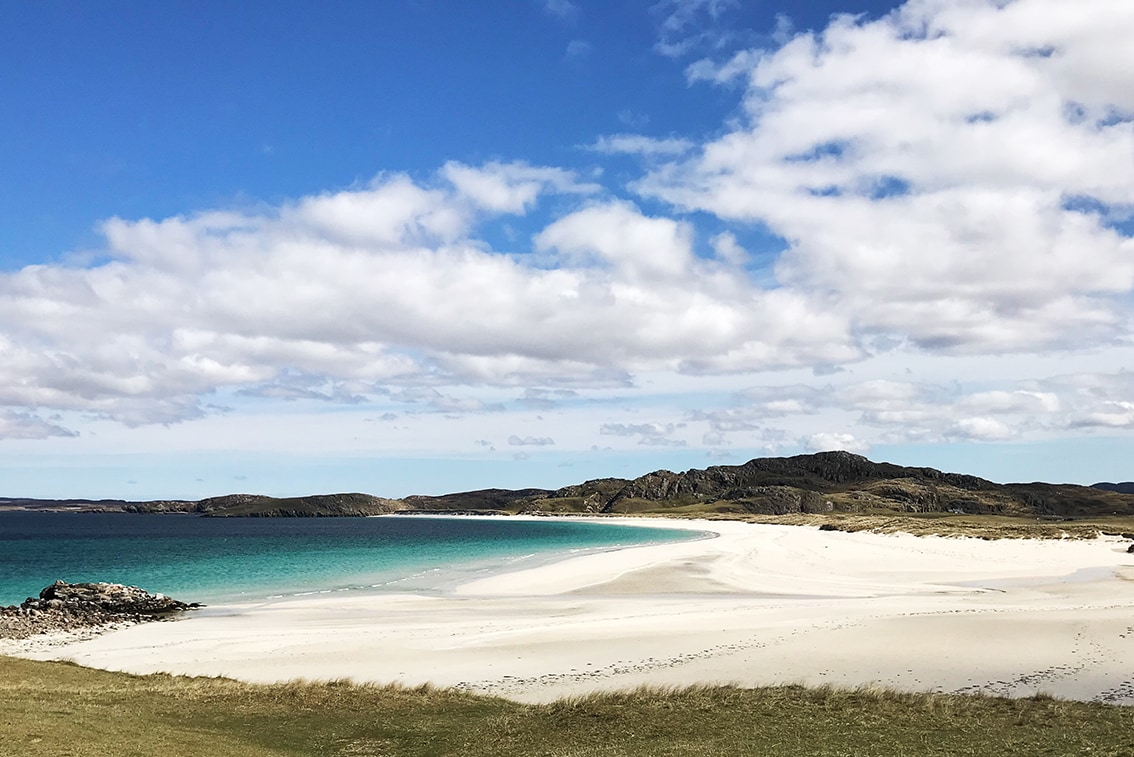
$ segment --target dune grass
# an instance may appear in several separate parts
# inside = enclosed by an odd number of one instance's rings
[[[1113,534],[1134,533],[1134,518],[1127,516],[1113,516],[1086,518],[1074,520],[1055,520],[989,515],[963,515],[943,513],[908,514],[878,513],[834,513],[830,514],[797,514],[781,516],[746,516],[748,522],[779,523],[794,525],[817,525],[844,531],[867,531],[877,533],[907,533],[920,536],[928,535],[990,539],[1021,538],[1052,539],[1094,539],[1101,533]]]
[[[816,514],[792,513],[777,515],[715,510],[709,504],[635,513],[634,517],[723,520],[765,524],[821,527],[845,532],[904,533],[920,536],[937,536],[994,539],[1028,538],[1039,539],[1093,539],[1102,534],[1134,536],[1134,516],[1102,516],[1054,520],[996,515],[969,515],[946,513],[840,512]]]
[[[595,695],[536,706],[442,689],[365,686],[343,682],[252,685],[225,679],[126,675],[82,668],[74,665],[0,658],[0,753],[33,757],[160,754],[164,757],[294,755],[528,755],[594,757],[620,755],[886,755],[1134,755],[1134,708],[1056,700],[1045,696],[1014,700],[975,696],[899,693],[878,689],[846,691],[788,686],[753,689],[710,687]]]

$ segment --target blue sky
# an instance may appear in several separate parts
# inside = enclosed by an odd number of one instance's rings
[[[0,209],[0,493],[12,496],[199,497],[239,490],[283,494],[352,489],[390,496],[490,486],[546,486],[840,447],[896,462],[972,472],[998,480],[1127,480],[1134,411],[1130,295],[1134,279],[1133,10],[1125,0],[913,0],[907,3],[777,3],[688,0],[598,3],[534,0],[508,3],[8,3],[1,8],[9,38],[0,50]]]

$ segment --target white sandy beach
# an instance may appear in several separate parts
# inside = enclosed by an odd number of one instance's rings
[[[136,626],[59,646],[0,650],[43,659],[70,659],[84,665],[115,670],[228,676],[251,681],[348,678],[374,682],[431,683],[537,702],[598,690],[700,683],[882,685],[912,690],[975,691],[1020,696],[1042,691],[1063,697],[1134,704],[1134,559],[1123,540],[1069,541],[955,539],[819,531],[815,528],[704,521],[602,519],[632,525],[690,528],[717,532],[717,538],[592,554],[467,583],[445,596],[343,592],[253,604],[210,607],[185,620]]]

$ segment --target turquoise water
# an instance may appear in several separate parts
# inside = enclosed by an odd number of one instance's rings
[[[0,512],[0,605],[16,604],[55,581],[105,581],[134,585],[189,601],[215,603],[338,590],[437,591],[479,575],[538,564],[565,553],[698,538],[697,532],[556,520],[452,517],[311,518],[204,518],[182,515],[154,515]]]

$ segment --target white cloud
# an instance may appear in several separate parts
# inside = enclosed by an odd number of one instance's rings
[[[983,417],[973,417],[958,420],[948,432],[948,437],[986,441],[996,441],[1008,439],[1013,436],[1012,430],[1002,422],[993,418]]]
[[[617,117],[620,123],[627,127],[639,129],[647,125],[650,121],[650,115],[629,109],[622,109],[617,113]]]
[[[6,411],[0,413],[0,440],[25,439],[45,439],[51,437],[70,437],[77,436],[76,432],[29,412]]]
[[[536,437],[530,436],[520,437],[516,435],[510,435],[508,438],[508,444],[514,446],[553,446],[555,443],[553,439],[549,437]]]
[[[1055,393],[1023,390],[1010,391],[997,390],[971,394],[960,399],[956,404],[960,408],[977,412],[1010,412],[1048,414],[1060,412],[1061,404],[1059,397]]]
[[[440,191],[421,188],[404,176],[395,176],[366,190],[345,191],[307,198],[281,212],[282,219],[302,232],[317,234],[323,239],[358,245],[399,244],[413,240],[428,241],[452,241],[467,232],[468,220]],[[113,250],[125,252],[135,261],[156,253],[183,261],[194,259],[193,251],[165,244],[168,235],[161,234],[157,224],[144,221],[134,224],[113,218],[106,226],[105,232]],[[263,226],[263,219],[238,218],[228,214],[209,214],[195,219],[190,225],[181,227],[178,231],[184,234],[194,230],[232,237],[244,230],[253,231]],[[176,240],[189,244],[190,239],[183,236]],[[120,246],[127,237],[128,251]]]
[[[1070,423],[1072,428],[1081,429],[1091,428],[1108,429],[1130,428],[1134,426],[1134,402],[1125,401],[1101,402],[1096,409],[1081,414]]]
[[[567,389],[554,389],[532,388],[528,387],[519,398],[519,402],[528,408],[547,410],[559,407],[563,401],[571,400],[579,396],[578,391]]]
[[[707,446],[734,445],[756,448],[771,440],[769,434],[780,430],[799,440],[808,440],[816,428],[844,428],[864,445],[921,443],[932,444],[960,441],[1048,440],[1071,431],[1078,434],[1106,433],[1134,427],[1134,375],[1128,372],[1067,374],[1037,379],[999,379],[991,373],[977,377],[954,373],[954,378],[941,383],[887,379],[856,380],[855,371],[868,369],[864,367],[828,377],[826,386],[770,383],[734,393],[730,406],[687,412],[685,418],[693,429],[704,429],[702,443]],[[980,380],[980,387],[965,388],[964,378]],[[928,366],[943,366],[940,358],[929,358]]]
[[[718,63],[709,58],[703,58],[689,65],[685,71],[686,78],[689,83],[708,82],[720,85],[728,84],[739,78],[748,76],[765,53],[761,50],[743,50],[734,54],[734,56],[724,63]]]
[[[636,208],[624,203],[617,203],[590,207],[567,216],[550,225],[536,239],[537,247],[556,250],[568,259],[585,263],[593,259],[610,265],[619,273],[633,280],[671,279],[688,275],[693,264],[691,226],[665,218],[650,218],[640,214]]]
[[[749,413],[762,418],[780,417],[793,414],[807,414],[819,412],[822,408],[832,403],[834,392],[830,387],[818,387],[796,384],[795,385],[758,387],[747,390],[739,395]]]
[[[693,159],[661,166],[636,185],[645,194],[740,221],[764,223],[790,243],[775,270],[781,282],[799,290],[828,292],[830,305],[851,319],[857,332],[905,335],[927,349],[966,351],[1026,350],[1104,342],[1131,334],[1130,318],[1119,296],[1134,287],[1134,242],[1108,226],[1110,215],[1127,213],[1134,201],[1134,131],[1128,44],[1112,58],[1100,51],[1115,49],[1114,40],[1134,38],[1134,6],[1122,1],[1093,0],[1072,6],[1047,0],[998,3],[982,0],[914,0],[885,18],[871,22],[841,16],[820,34],[800,34],[776,51],[736,56],[707,78],[729,80],[747,67],[746,123],[710,143]]]
[[[583,197],[593,189],[563,170],[494,162],[477,168],[449,162],[432,186],[400,176],[382,177],[367,187],[310,197],[253,213],[215,212],[157,220],[110,220],[103,226],[112,260],[86,269],[43,264],[0,276],[0,346],[6,359],[0,367],[0,407],[87,411],[134,425],[201,417],[203,397],[226,386],[264,397],[352,401],[381,393],[383,387],[475,384],[550,387],[627,385],[634,373],[653,370],[726,371],[851,360],[860,355],[839,316],[822,312],[802,294],[785,290],[761,291],[731,257],[704,260],[693,253],[694,230],[687,222],[645,215],[626,201],[590,204],[553,222],[535,237],[535,246],[551,257],[498,254],[474,236],[479,217],[526,211],[548,191]],[[491,409],[474,400],[434,401],[431,406],[450,413]]]
[[[686,68],[688,80],[743,87],[743,113],[704,144],[683,136],[599,135],[582,156],[637,155],[654,168],[635,184],[637,204],[590,180],[602,173],[502,161],[471,165],[451,160],[428,178],[384,174],[367,184],[248,211],[219,210],[160,219],[111,219],[102,225],[108,260],[88,267],[48,264],[0,274],[0,437],[77,445],[70,428],[167,424],[202,417],[237,436],[226,414],[271,405],[314,426],[314,403],[389,419],[377,444],[388,450],[433,450],[444,439],[472,440],[506,439],[511,447],[552,446],[551,436],[509,434],[509,430],[555,428],[556,449],[588,450],[599,435],[619,447],[699,445],[736,450],[869,449],[871,445],[1043,439],[1063,434],[1112,434],[1134,428],[1134,384],[1120,359],[1099,357],[1132,342],[1129,295],[1134,285],[1134,247],[1123,219],[1134,213],[1134,45],[1134,4],[1094,0],[1072,5],[1052,0],[915,0],[877,22],[841,17],[820,33],[789,35],[768,52],[717,47],[731,2],[668,0],[655,6],[667,54],[711,56]],[[287,437],[288,444],[354,445],[327,422],[319,438]],[[486,241],[509,226],[507,255]],[[642,129],[646,114],[623,112],[628,130]],[[569,3],[549,3],[550,14],[574,13]]]
[[[722,18],[728,11],[736,9],[739,5],[738,0],[659,0],[652,9],[658,19],[658,38],[653,49],[667,57],[678,58],[703,47],[719,47],[731,34],[721,23]]]
[[[583,59],[589,56],[593,50],[593,46],[590,42],[580,39],[572,39],[567,45],[565,52],[565,58],[570,61]]]
[[[637,437],[637,444],[647,446],[670,447],[687,447],[687,441],[674,435],[686,427],[686,423],[642,423],[636,424],[608,423],[602,425],[599,430],[599,434],[620,437]]]
[[[550,15],[564,21],[572,21],[578,17],[580,11],[577,5],[569,0],[542,0],[541,4],[545,12]]]
[[[629,154],[647,157],[670,156],[681,155],[691,150],[695,144],[691,141],[686,139],[673,137],[667,138],[655,138],[637,134],[615,134],[601,136],[593,143],[585,148],[601,154]]]
[[[858,453],[865,453],[869,451],[871,445],[858,439],[852,434],[840,432],[819,432],[800,440],[805,449],[811,452],[836,451],[844,451]]]
[[[461,196],[466,198],[479,208],[494,213],[522,214],[533,206],[541,194],[548,191],[571,194],[588,194],[600,191],[598,185],[579,182],[572,172],[557,168],[531,166],[521,162],[506,163],[492,162],[479,167],[473,167],[457,162],[448,162],[442,169],[441,173],[456,189]]]

